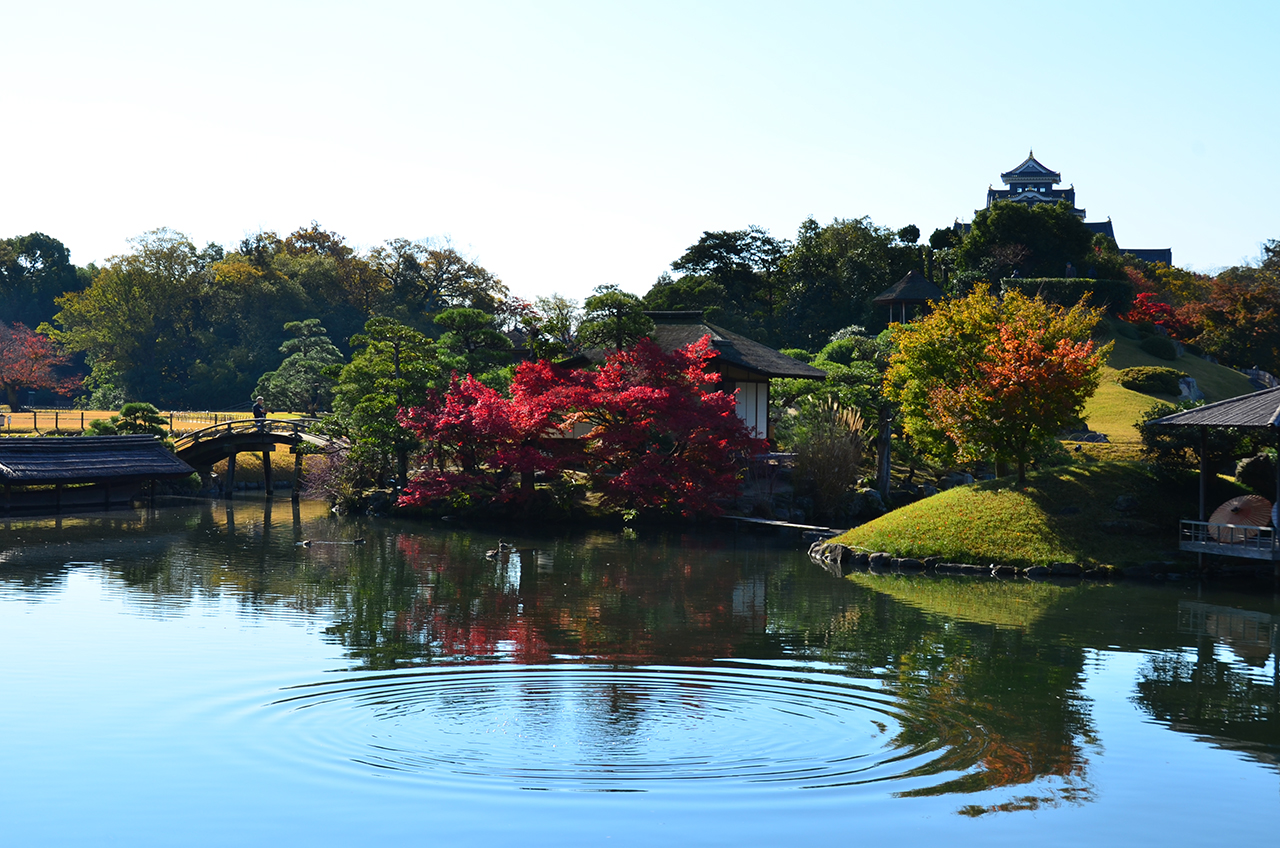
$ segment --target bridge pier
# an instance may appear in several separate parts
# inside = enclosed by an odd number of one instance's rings
[[[231,499],[234,493],[236,462],[237,453],[233,452],[229,454],[227,461],[227,478],[224,487],[224,495],[226,499]]]
[[[262,453],[262,462],[266,493],[268,497],[272,496],[274,491],[273,482],[273,469],[271,461],[271,454],[274,449],[264,449]]]
[[[293,482],[291,493],[291,500],[296,503],[299,501],[300,497],[303,456],[302,452],[295,447],[293,450],[295,456]]]

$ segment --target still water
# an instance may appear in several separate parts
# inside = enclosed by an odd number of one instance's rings
[[[503,551],[494,532],[450,525],[333,518],[320,504],[246,501],[0,523],[0,843],[16,845],[371,844],[385,838],[440,845],[777,845],[816,840],[1068,845],[1227,842],[1273,844],[1280,815],[1280,739],[1276,652],[1280,605],[1273,594],[1213,591],[1195,586],[1106,586],[861,575],[838,581],[807,560],[800,539],[738,530],[638,534],[511,529]]]

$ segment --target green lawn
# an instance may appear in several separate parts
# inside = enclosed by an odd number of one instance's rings
[[[1160,479],[1139,464],[1105,462],[1053,468],[1029,474],[1026,487],[1017,487],[1012,477],[949,490],[909,505],[845,533],[833,540],[867,551],[885,551],[900,556],[940,556],[946,561],[985,565],[993,562],[1025,566],[1072,561],[1084,565],[1126,565],[1152,560],[1176,560],[1178,519],[1195,516],[1198,506],[1198,486],[1194,473],[1171,480]],[[1245,491],[1231,482],[1216,479],[1211,486],[1211,502],[1216,504]],[[1123,494],[1136,499],[1138,508],[1124,514],[1114,508],[1115,502]]]
[[[1101,341],[1115,341],[1102,382],[1097,392],[1085,405],[1086,420],[1092,430],[1106,434],[1113,443],[1137,443],[1138,437],[1133,425],[1155,401],[1175,402],[1176,398],[1165,395],[1140,393],[1124,388],[1116,382],[1119,370],[1130,367],[1147,366],[1169,367],[1182,371],[1195,379],[1209,403],[1256,391],[1246,376],[1235,370],[1189,355],[1171,362],[1151,355],[1142,350],[1138,341],[1113,334]]]

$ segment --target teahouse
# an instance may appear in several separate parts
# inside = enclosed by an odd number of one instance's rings
[[[1280,439],[1280,386],[1173,414],[1154,420],[1152,424],[1171,426],[1197,426],[1200,433],[1200,496],[1198,521],[1184,520],[1180,522],[1180,550],[1275,561],[1280,572],[1280,551],[1275,527],[1259,527],[1256,532],[1237,533],[1227,529],[1236,526],[1211,523],[1207,519],[1207,482],[1210,471],[1207,459],[1208,428],[1239,428],[1271,431],[1273,440]],[[1280,461],[1276,462],[1275,500],[1280,502]]]

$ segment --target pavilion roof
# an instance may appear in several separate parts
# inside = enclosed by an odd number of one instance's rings
[[[1164,425],[1253,428],[1280,427],[1280,386],[1198,407],[1159,418],[1151,422]]]
[[[912,270],[902,279],[885,291],[875,297],[873,302],[878,305],[882,305],[898,303],[919,304],[943,300],[943,291],[917,270]]]
[[[746,337],[705,321],[701,310],[645,311],[645,314],[656,324],[649,338],[668,353],[709,336],[717,358],[711,363],[723,362],[767,378],[791,378],[824,379],[826,372]],[[571,367],[578,363],[603,361],[608,351],[597,349],[583,352],[560,363]]]
[[[184,476],[194,472],[191,466],[168,451],[157,438],[147,435],[120,436],[40,437],[0,437],[0,482],[22,485],[36,485],[58,483],[96,483]]]

